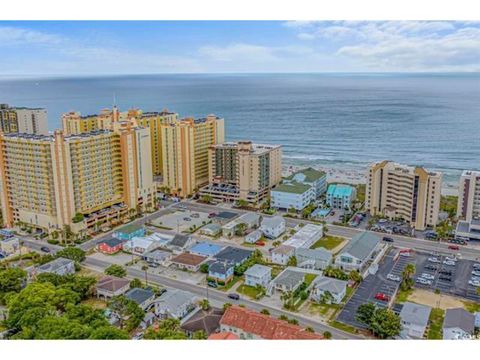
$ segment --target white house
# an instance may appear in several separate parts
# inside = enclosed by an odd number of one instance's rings
[[[362,232],[362,233],[355,235],[350,241],[335,258],[335,265],[341,269],[349,271],[354,270],[361,270],[372,257],[381,244],[380,238],[372,233],[366,232]]]
[[[26,269],[27,273],[27,276],[29,280],[36,275],[43,273],[53,273],[61,276],[75,273],[75,261],[61,257],[59,257],[45,264],[35,267],[33,266]]]
[[[428,325],[429,318],[431,311],[431,307],[424,305],[417,304],[409,302],[405,302],[399,315],[401,320],[402,328],[401,334],[403,338],[418,339],[422,339],[425,333],[426,329]]]
[[[272,263],[278,264],[281,265],[286,265],[291,257],[295,255],[295,248],[285,245],[281,245],[277,247],[273,249],[272,248],[271,255]]]
[[[279,209],[285,209],[287,210],[292,208],[296,210],[302,210],[306,207],[313,201],[316,199],[316,192],[314,187],[293,181],[295,182],[284,183],[285,182],[272,189],[270,193],[271,197],[271,207]]]
[[[323,237],[323,226],[309,223],[304,226],[291,237],[286,241],[285,240],[284,245],[291,246],[295,248],[309,248],[318,240]]]
[[[297,261],[297,267],[309,269],[323,270],[329,266],[332,262],[333,257],[332,253],[325,249],[321,248],[314,249],[304,248],[298,248],[295,250],[295,254]]]
[[[270,285],[271,288],[282,292],[294,291],[304,282],[305,278],[305,273],[300,271],[296,271],[292,268],[289,267],[284,270],[274,279],[272,281]]]
[[[305,169],[298,171],[288,177],[284,179],[283,183],[295,182],[311,186],[315,191],[315,197],[319,197],[326,192],[327,188],[327,177],[325,172],[317,170],[310,167]]]
[[[157,248],[160,244],[156,241],[148,237],[135,237],[128,241],[123,244],[123,250],[127,252],[131,252],[135,254],[140,255],[147,253]]]
[[[196,296],[192,293],[186,291],[175,289],[169,289],[154,301],[155,311],[154,309],[156,315],[163,319],[168,318],[180,319],[184,317],[191,311],[195,308]]]
[[[314,281],[313,289],[311,295],[313,301],[322,302],[324,299],[324,294],[329,293],[332,297],[328,300],[332,303],[338,304],[341,303],[346,294],[346,290],[348,282],[346,281],[336,279],[323,276],[317,277]]]
[[[276,239],[285,232],[286,226],[286,222],[284,218],[280,216],[276,216],[272,217],[267,217],[263,218],[260,229],[265,236],[270,239]]]
[[[245,284],[249,286],[253,286],[254,287],[258,285],[266,287],[271,280],[271,273],[272,269],[267,266],[256,264],[251,267],[245,271],[244,276],[245,274]]]
[[[471,313],[467,311],[462,308],[456,308],[452,309],[447,309],[445,315],[443,326],[443,340],[455,340],[468,339],[472,336],[474,332],[475,316]]]
[[[245,242],[250,243],[255,243],[259,240],[260,240],[263,234],[260,230],[259,231],[258,229],[251,232],[245,236]]]

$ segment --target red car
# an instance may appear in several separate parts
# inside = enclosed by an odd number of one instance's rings
[[[453,250],[459,250],[459,246],[457,245],[450,245],[449,244],[448,249]]]
[[[383,293],[378,293],[375,295],[375,299],[383,301],[389,301],[390,298],[386,295]]]
[[[255,244],[258,246],[265,246],[265,242],[261,241],[257,241]]]
[[[210,213],[208,216],[208,218],[212,218],[218,215],[216,214],[218,213]]]

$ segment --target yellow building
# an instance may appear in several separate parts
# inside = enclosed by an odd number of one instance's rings
[[[107,130],[112,129],[113,122],[118,121],[127,114],[125,113],[121,114],[115,106],[112,110],[108,109],[104,109],[98,114],[82,116],[80,112],[70,112],[62,115],[62,121],[63,131],[65,135],[73,135],[87,133],[98,130]]]
[[[224,142],[224,120],[213,115],[210,115],[205,118],[199,119],[187,118],[177,122],[161,126],[163,169],[163,184],[173,194],[183,197],[193,194],[199,187],[208,183],[208,150],[210,146]]]
[[[400,218],[411,224],[412,227],[418,230],[423,230],[428,226],[436,227],[438,220],[440,205],[442,181],[442,173],[438,172],[430,172],[421,167],[415,167],[403,165],[388,161],[383,161],[371,165],[367,173],[366,200],[365,206],[369,211],[372,216],[379,215],[383,215],[391,219]]]
[[[243,200],[248,202],[253,205],[259,204],[268,197],[271,189],[280,183],[281,179],[282,163],[282,150],[280,145],[253,144],[250,140],[240,142],[229,142],[209,147],[209,185],[201,189],[200,195],[207,195],[218,201],[232,201]]]
[[[45,109],[39,108],[15,107],[10,107],[6,104],[0,104],[0,130],[4,133],[22,133],[48,135],[47,112]]]
[[[51,136],[39,136],[23,134],[0,134],[0,190],[2,213],[5,224],[10,227],[18,223],[22,223],[51,232],[55,230],[63,230],[67,224],[76,233],[86,230],[97,230],[101,226],[113,225],[123,220],[125,216],[153,208],[156,189],[153,180],[150,150],[150,133],[146,128],[132,127],[130,123],[119,122],[114,130],[101,130],[75,135],[65,136],[62,131],[57,131]]]

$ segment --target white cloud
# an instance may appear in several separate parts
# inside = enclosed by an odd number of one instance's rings
[[[199,54],[216,61],[222,61],[227,62],[231,61],[248,62],[268,62],[276,59],[271,48],[255,45],[240,43],[223,46],[204,46],[199,49]]]
[[[48,44],[58,44],[62,42],[63,38],[57,35],[23,28],[12,27],[6,26],[0,26],[0,43],[3,45],[19,45],[27,43],[32,44],[39,44],[43,45]]]

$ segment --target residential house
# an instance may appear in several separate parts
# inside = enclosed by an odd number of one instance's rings
[[[222,231],[223,235],[229,238],[233,237],[239,228],[240,225],[244,224],[244,230],[247,231],[251,229],[257,229],[260,225],[261,216],[259,214],[252,212],[247,212],[230,222],[222,226]]]
[[[329,207],[336,209],[351,209],[353,203],[356,198],[356,188],[352,186],[343,184],[329,184],[326,197],[326,202]]]
[[[254,287],[258,285],[266,288],[271,280],[271,274],[272,270],[270,267],[258,264],[256,264],[251,267],[245,271],[244,276],[245,274],[245,285]]]
[[[263,235],[262,231],[258,229],[251,232],[245,236],[245,242],[248,243],[255,243],[261,239]]]
[[[142,321],[139,326],[142,330],[146,330],[149,327],[153,325],[156,319],[156,318],[155,314],[151,312],[147,312],[144,317]]]
[[[291,246],[295,248],[309,248],[318,240],[323,236],[323,226],[321,225],[311,224],[309,223],[299,229],[293,236],[283,243],[285,245]]]
[[[126,241],[123,245],[123,249],[124,251],[132,253],[136,255],[142,255],[151,251],[159,247],[159,243],[156,241],[148,237],[135,237],[130,240]]]
[[[242,264],[252,255],[253,251],[235,247],[229,246],[225,247],[225,248],[215,255],[215,259],[219,261],[225,261],[237,266]]]
[[[103,241],[99,243],[97,247],[100,252],[107,254],[114,254],[122,250],[124,241],[116,238],[111,238],[113,239],[108,239]]]
[[[171,263],[180,269],[189,270],[187,271],[197,272],[202,264],[207,258],[207,257],[189,253],[183,253],[173,257],[170,261]]]
[[[456,308],[452,309],[447,309],[445,315],[443,325],[443,340],[453,340],[470,339],[474,332],[475,316],[471,313],[462,308]]]
[[[127,225],[118,230],[113,233],[113,237],[114,237],[121,240],[127,241],[131,240],[136,237],[141,237],[145,236],[145,229],[143,226],[131,225]]]
[[[157,249],[143,254],[142,259],[146,261],[146,262],[150,264],[165,265],[166,262],[171,258],[172,254],[171,252],[166,251],[158,249]]]
[[[223,333],[227,332],[235,334],[241,339],[254,339],[277,340],[319,340],[324,338],[321,335],[307,331],[296,325],[289,324],[288,322],[281,320],[244,308],[232,304],[225,312],[220,322],[220,331]]]
[[[202,256],[209,257],[215,256],[217,254],[221,251],[223,247],[219,245],[211,243],[205,242],[200,242],[195,245],[188,250],[190,253]]]
[[[212,334],[208,337],[208,340],[238,340],[239,338],[238,336],[230,332],[220,332]]]
[[[219,330],[220,326],[220,321],[223,315],[223,310],[218,308],[213,307],[209,307],[208,311],[198,307],[196,312],[191,313],[186,317],[182,320],[181,327],[190,338],[196,331],[201,331],[205,332],[209,336],[215,333]]]
[[[126,298],[131,300],[133,301],[142,308],[142,310],[146,311],[150,308],[151,308],[154,302],[155,296],[155,294],[152,289],[134,288],[128,291],[125,295]]]
[[[399,315],[401,320],[402,328],[401,334],[403,338],[418,339],[423,339],[426,329],[428,325],[430,315],[432,308],[428,306],[409,302],[405,302],[401,310]]]
[[[327,303],[332,303],[337,304],[341,303],[346,294],[346,290],[348,282],[346,281],[336,279],[323,276],[320,276],[315,279],[313,284],[313,288],[311,294],[312,300],[317,302],[321,302],[327,299]],[[324,296],[326,293],[330,294],[330,297]]]
[[[177,289],[169,289],[154,301],[154,311],[157,316],[162,319],[171,318],[177,319],[181,319],[194,309],[195,307],[196,296],[189,292]]]
[[[221,234],[222,230],[222,228],[221,226],[217,224],[212,222],[202,227],[199,231],[200,234],[212,237],[215,237]]]
[[[360,271],[364,268],[368,261],[372,259],[375,252],[381,245],[381,241],[379,237],[369,232],[363,232],[354,236],[346,246],[341,251],[336,257],[334,262],[336,266],[344,270],[350,271],[351,270],[358,270]]]
[[[209,265],[207,281],[213,281],[222,285],[229,283],[233,279],[234,275],[234,265],[226,261],[215,261]]]
[[[193,243],[193,239],[191,236],[182,234],[175,234],[175,235],[172,240],[168,243],[167,247],[175,253],[181,253]]]
[[[272,263],[278,264],[281,265],[287,265],[287,264],[291,257],[295,256],[295,248],[291,246],[285,245],[281,245],[277,247],[272,249],[271,252]]]
[[[0,252],[2,252],[7,255],[9,255],[13,254],[19,250],[20,248],[20,242],[18,237],[6,237],[0,241]]]
[[[59,257],[45,264],[35,267],[33,266],[26,269],[28,279],[30,280],[34,277],[42,273],[51,273],[63,276],[63,275],[74,274],[75,272],[75,261],[61,257]]]
[[[329,266],[332,262],[333,256],[331,252],[325,249],[321,248],[314,249],[304,248],[295,248],[295,254],[297,261],[297,266],[301,268],[320,270],[323,270]]]
[[[130,280],[116,277],[112,276],[105,276],[98,281],[96,285],[96,290],[97,298],[103,297],[106,300],[111,298],[115,296],[119,296],[125,294],[130,288]]]
[[[265,236],[270,239],[276,239],[285,232],[286,228],[286,222],[284,218],[280,216],[276,216],[272,217],[264,217],[260,226],[260,229]]]
[[[272,280],[271,284],[274,290],[277,290],[283,292],[294,291],[304,282],[305,276],[304,272],[292,270],[291,268],[287,268],[281,272],[276,278]]]

